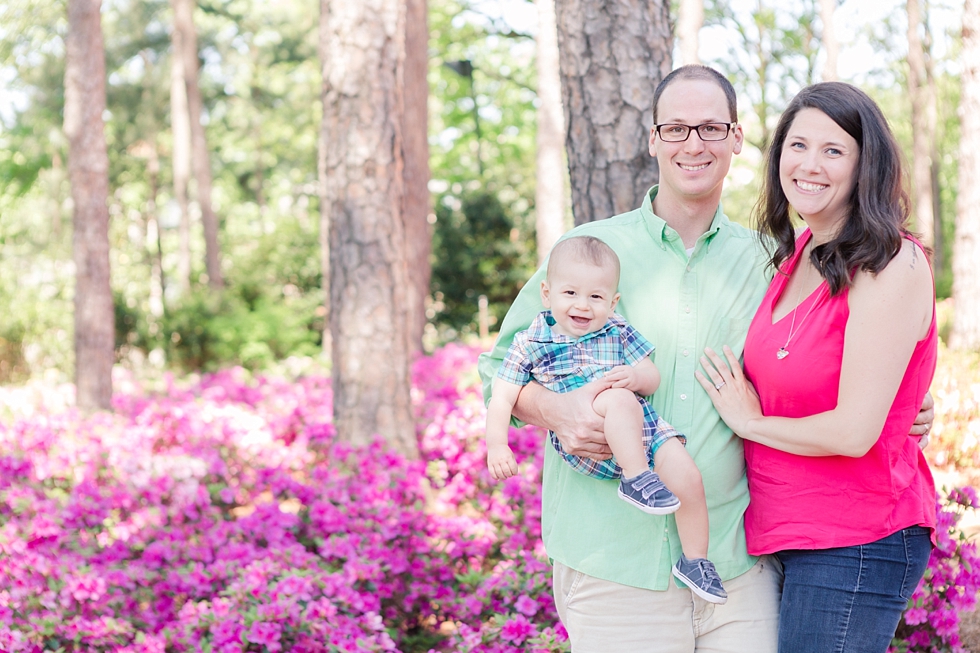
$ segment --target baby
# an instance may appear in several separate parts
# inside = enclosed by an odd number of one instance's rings
[[[645,397],[654,393],[660,382],[660,373],[649,356],[655,347],[614,311],[619,299],[619,259],[613,250],[597,237],[585,236],[562,239],[550,253],[546,280],[541,283],[541,301],[546,310],[540,313],[526,331],[518,332],[495,378],[487,414],[486,439],[489,471],[494,479],[505,479],[517,473],[517,461],[507,442],[511,415],[522,387],[533,379],[554,392],[567,392],[600,378],[610,386],[596,395],[592,408],[604,419],[604,432],[614,459],[598,461],[567,454],[554,433],[549,434],[552,445],[575,470],[598,479],[620,479],[618,494],[624,501],[649,514],[662,515],[674,513],[683,553],[672,572],[702,599],[714,603],[724,603],[728,598],[713,564],[707,560],[708,536],[708,515],[700,472],[683,445],[685,438],[657,415]]]

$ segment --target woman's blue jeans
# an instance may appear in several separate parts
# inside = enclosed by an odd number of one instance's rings
[[[897,628],[901,615],[924,573],[931,553],[930,530],[915,525],[866,545],[818,550],[789,550],[776,553],[784,568],[784,582],[780,608],[779,653],[885,653]]]

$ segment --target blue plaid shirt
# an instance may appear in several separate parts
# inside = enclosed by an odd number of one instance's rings
[[[556,322],[550,310],[540,312],[527,329],[516,334],[497,373],[498,378],[514,384],[523,386],[533,379],[550,390],[561,393],[569,392],[601,377],[611,368],[623,364],[635,366],[655,349],[653,345],[619,315],[614,313],[602,328],[579,338],[575,338],[556,333],[551,328]],[[644,411],[643,443],[651,461],[654,451],[670,437],[684,437],[658,416],[650,404],[644,398],[637,396]],[[549,436],[554,447],[571,466],[581,473],[600,479],[620,478],[622,471],[614,459],[599,461],[566,454],[553,431]]]

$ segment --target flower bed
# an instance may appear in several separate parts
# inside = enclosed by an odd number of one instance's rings
[[[483,436],[484,410],[474,370],[475,349],[451,345],[416,363],[413,395],[419,420],[420,461],[406,461],[377,442],[361,449],[337,441],[331,422],[331,382],[321,374],[291,380],[230,370],[150,394],[129,383],[116,394],[115,414],[83,418],[64,407],[35,407],[15,392],[6,392],[0,406],[9,416],[0,430],[0,651],[406,651],[561,651],[569,648],[552,602],[550,572],[540,538],[540,474],[544,434],[532,428],[512,431],[512,445],[521,464],[521,475],[493,484],[485,468]],[[971,590],[956,575],[969,560],[969,546],[958,542],[954,553],[932,568],[931,585],[916,596],[929,624],[935,611],[967,607]],[[962,493],[953,501],[963,509]]]

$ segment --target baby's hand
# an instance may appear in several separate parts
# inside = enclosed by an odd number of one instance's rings
[[[603,377],[611,383],[611,387],[618,388],[625,388],[633,391],[637,379],[637,376],[634,368],[627,365],[619,365],[610,369]]]
[[[508,478],[517,474],[518,470],[516,459],[509,446],[505,445],[499,445],[488,448],[488,468],[493,479],[498,480],[502,480]]]

